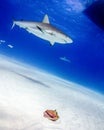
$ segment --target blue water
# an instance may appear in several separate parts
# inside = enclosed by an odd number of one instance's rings
[[[0,53],[15,59],[31,65],[39,67],[51,73],[66,79],[82,85],[104,94],[104,31],[100,28],[87,17],[83,12],[87,7],[88,3],[82,0],[44,0],[0,0],[0,40],[5,40],[5,43],[0,44]],[[41,39],[29,33],[25,30],[16,26],[11,30],[12,25],[14,19],[17,20],[42,21],[45,14],[48,14],[51,24],[55,26],[64,32],[72,38],[74,42],[71,44],[62,45],[57,43],[56,42],[54,46],[50,46],[49,42]],[[60,60],[60,57],[67,57],[70,61],[70,63]],[[13,48],[8,47],[8,43],[9,44],[13,45]]]

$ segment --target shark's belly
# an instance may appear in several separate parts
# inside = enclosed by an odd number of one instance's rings
[[[26,29],[28,32],[34,34],[32,35],[36,35],[36,36],[41,38],[50,42],[54,42],[63,43],[64,45],[65,41],[63,41],[63,37],[61,36],[62,35],[55,32],[48,31],[44,30],[46,31],[42,30],[44,31],[34,30],[35,29],[31,30],[33,29],[29,30],[31,29]]]

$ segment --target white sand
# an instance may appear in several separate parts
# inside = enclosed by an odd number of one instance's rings
[[[23,65],[20,63],[14,63],[16,62],[10,60],[5,57],[1,57],[0,60],[0,115],[0,130],[104,130],[104,96],[96,93],[81,86],[71,82],[66,81],[55,76],[53,76],[38,69]],[[55,122],[53,122],[43,117],[43,112],[47,109],[55,109],[57,110],[60,117],[60,119]]]

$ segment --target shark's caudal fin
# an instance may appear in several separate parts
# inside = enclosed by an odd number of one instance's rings
[[[15,25],[15,21],[13,21],[13,26],[12,24],[11,31],[13,29]]]
[[[43,22],[44,23],[48,23],[49,24],[50,23],[49,20],[47,13],[44,17]]]

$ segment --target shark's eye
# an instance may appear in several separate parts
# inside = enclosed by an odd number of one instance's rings
[[[66,39],[65,41],[64,39],[65,43],[67,43]]]
[[[64,43],[68,42],[64,39],[61,39],[65,42]]]

